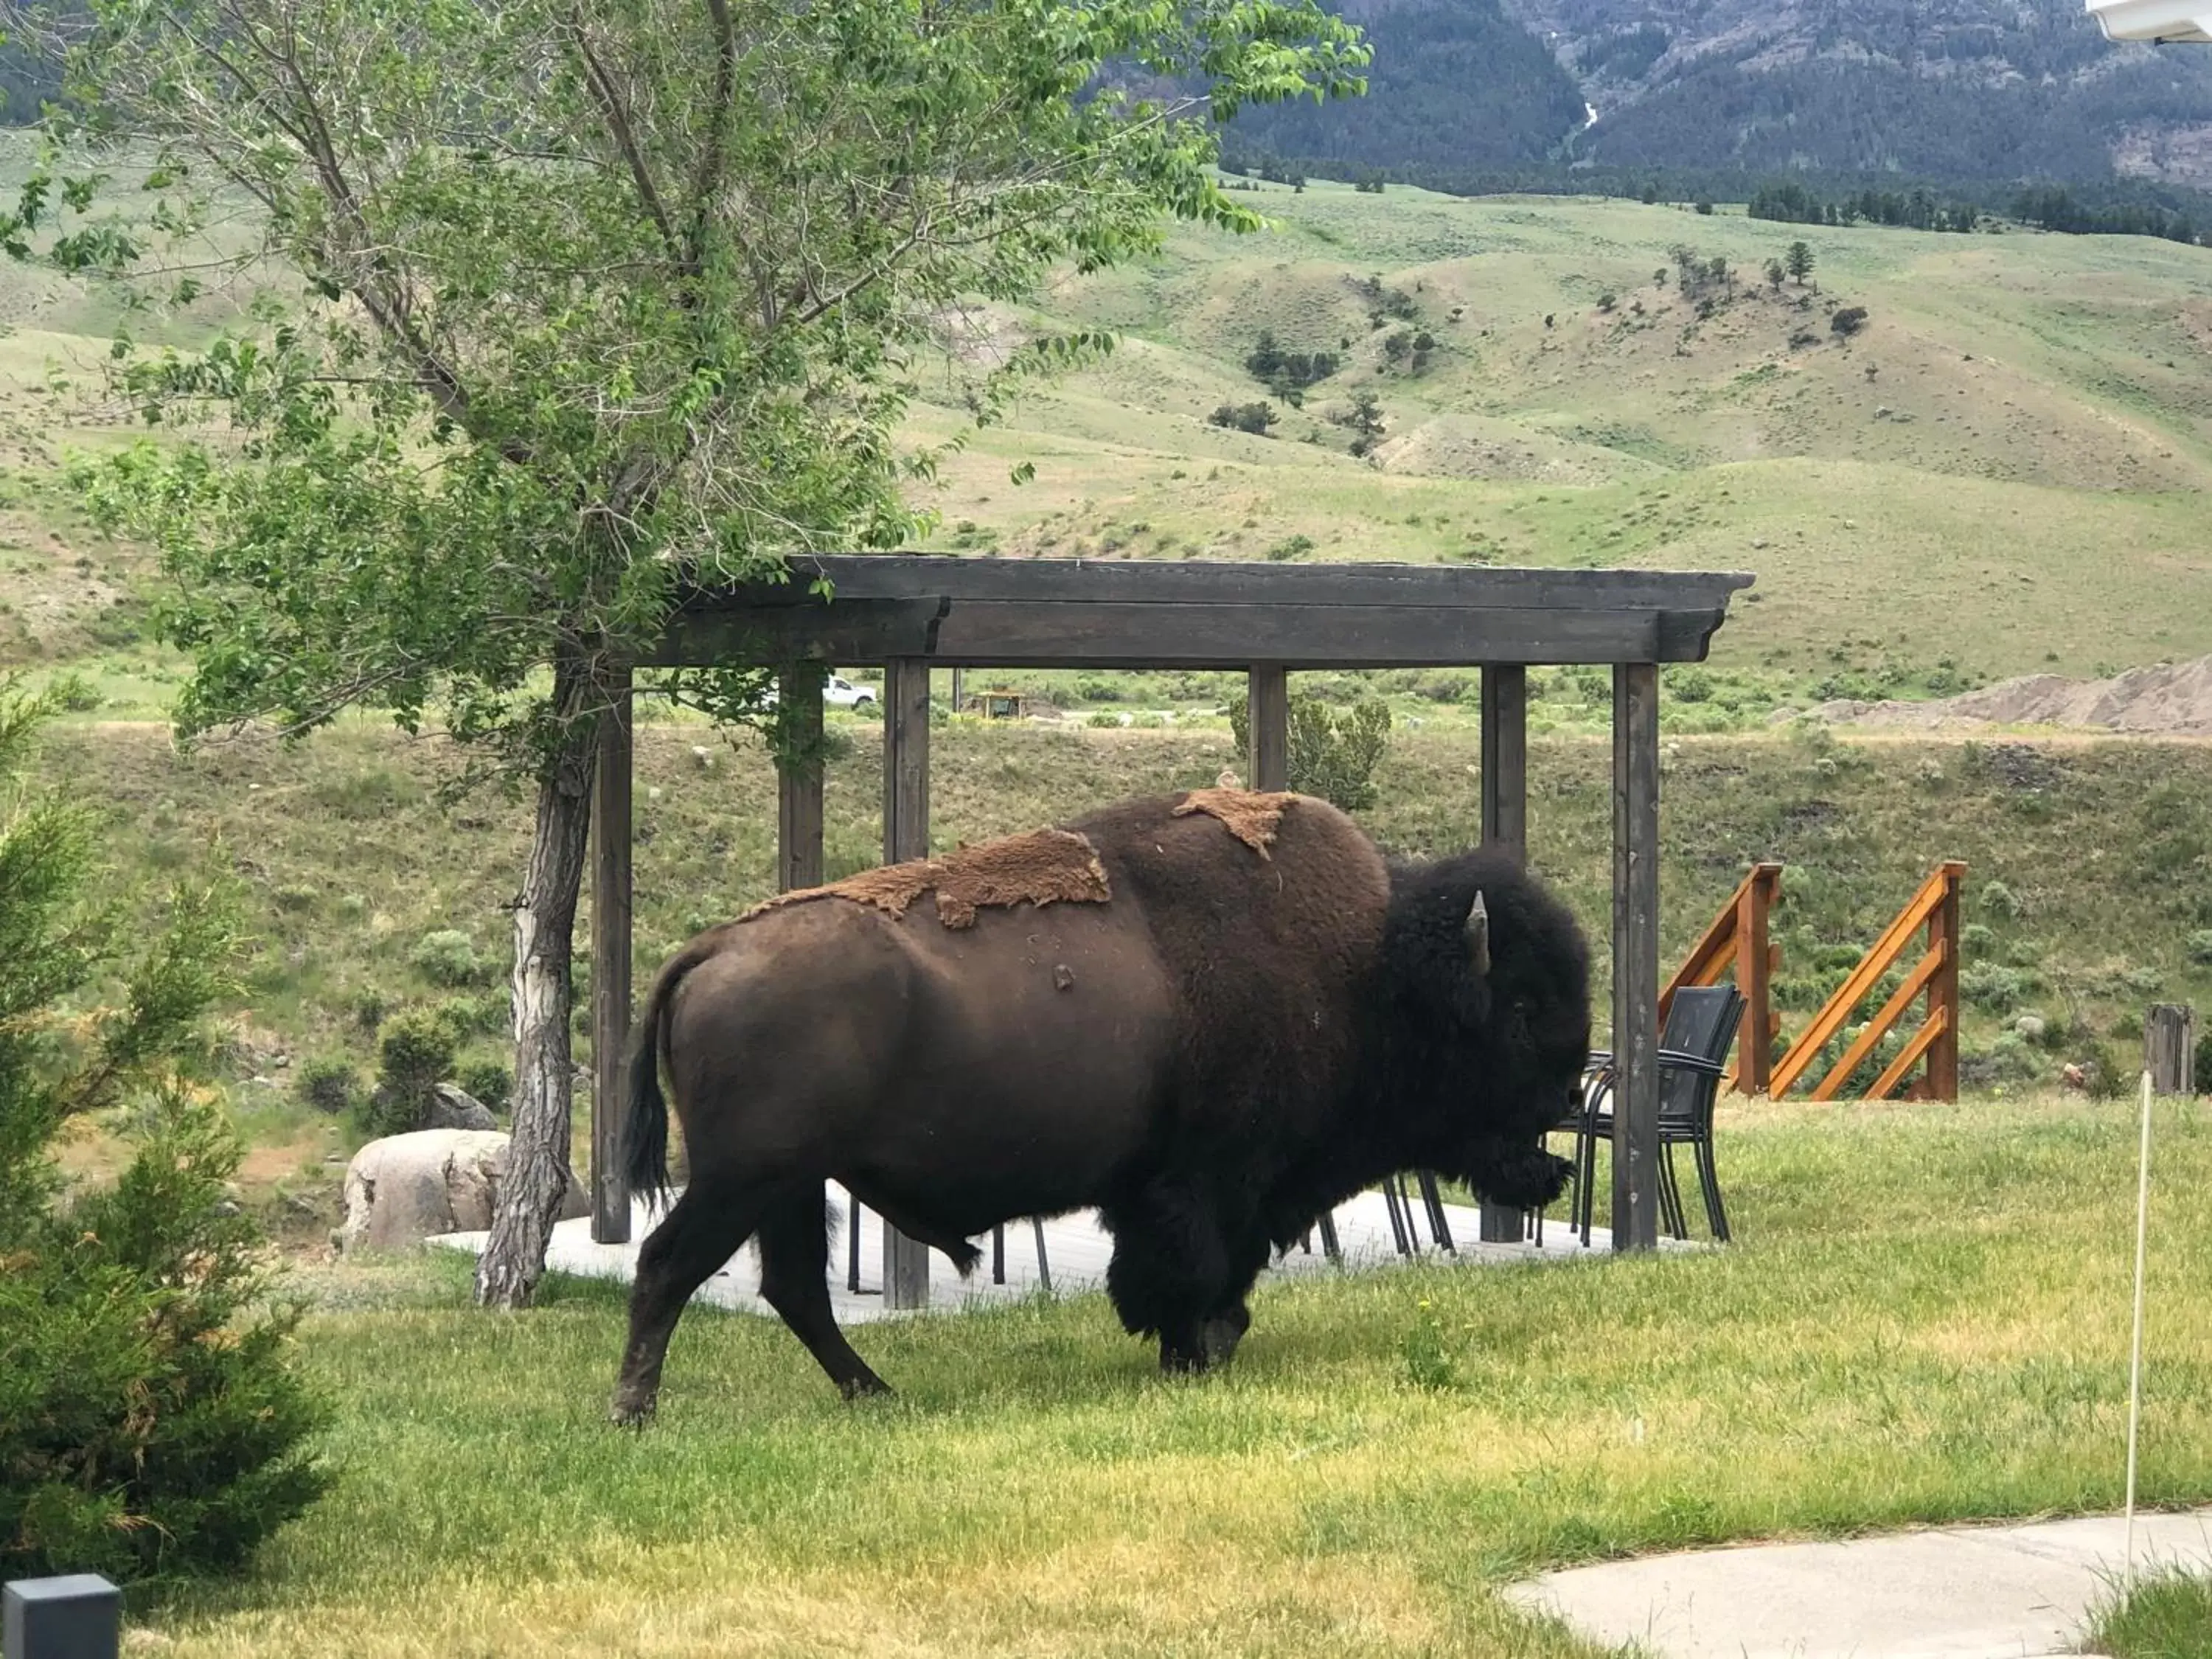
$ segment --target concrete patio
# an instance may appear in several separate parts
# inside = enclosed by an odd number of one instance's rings
[[[1048,1290],[1047,1275],[1040,1273],[1035,1224],[1021,1220],[1006,1228],[1005,1283],[993,1283],[990,1239],[978,1240],[985,1258],[964,1284],[943,1256],[932,1254],[930,1312],[950,1312],[1020,1300]],[[1480,1266],[1525,1261],[1563,1262],[1611,1252],[1610,1233],[1595,1227],[1587,1250],[1559,1215],[1547,1218],[1543,1243],[1484,1243],[1478,1241],[1479,1215],[1474,1207],[1447,1204],[1443,1210],[1457,1260]],[[1041,1223],[1050,1294],[1073,1295],[1102,1288],[1113,1244],[1092,1212],[1085,1211]],[[848,1289],[844,1222],[851,1200],[834,1182],[827,1193],[840,1224],[831,1255],[830,1285],[836,1316],[847,1324],[903,1316],[883,1304],[881,1219],[862,1209],[860,1291]],[[560,1223],[547,1251],[549,1268],[586,1276],[631,1280],[639,1247],[658,1221],[658,1213],[636,1200],[629,1243],[604,1245],[592,1241],[588,1218]],[[1364,1272],[1401,1262],[1383,1194],[1368,1191],[1334,1212],[1345,1270]],[[724,1308],[774,1316],[757,1294],[757,1265],[752,1251],[744,1249],[694,1297]],[[1270,1265],[1262,1276],[1334,1272],[1316,1235],[1310,1253],[1296,1249]],[[1431,1238],[1426,1212],[1416,1194],[1413,1206],[1414,1231],[1423,1255],[1450,1260]],[[436,1246],[480,1253],[488,1235],[476,1231],[445,1235],[428,1241]],[[1662,1249],[1705,1248],[1662,1238]]]

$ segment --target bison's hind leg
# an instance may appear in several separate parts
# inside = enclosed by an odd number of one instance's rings
[[[611,1407],[611,1420],[623,1426],[641,1427],[655,1411],[660,1374],[669,1341],[690,1297],[743,1246],[763,1215],[763,1194],[758,1187],[695,1179],[659,1226],[647,1238],[640,1250],[630,1304],[629,1340]]]
[[[788,1190],[769,1202],[758,1231],[762,1294],[799,1339],[847,1398],[890,1392],[851,1346],[835,1320],[827,1280],[829,1234],[819,1188]]]

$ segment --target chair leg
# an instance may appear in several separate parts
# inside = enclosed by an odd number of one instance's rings
[[[1401,1256],[1412,1256],[1415,1252],[1408,1238],[1408,1218],[1402,1212],[1403,1196],[1398,1179],[1394,1176],[1384,1180],[1381,1185],[1396,1247]]]
[[[1046,1294],[1049,1296],[1053,1291],[1043,1226],[1042,1218],[1031,1217],[1036,1253],[1040,1285]]]
[[[847,1229],[848,1249],[848,1291],[857,1295],[860,1289],[860,1256],[861,1206],[848,1192]]]
[[[1419,1171],[1418,1179],[1435,1243],[1445,1251],[1455,1254],[1455,1246],[1451,1236],[1437,1181],[1433,1171]]]
[[[1004,1224],[994,1225],[992,1236],[992,1279],[994,1284],[1002,1285],[1006,1284]]]
[[[1578,1228],[1582,1244],[1587,1249],[1591,1243],[1594,1218],[1597,1137],[1594,1127],[1585,1127],[1578,1134],[1578,1161],[1582,1168],[1577,1182],[1577,1206]]]
[[[1325,1257],[1333,1261],[1341,1261],[1342,1256],[1340,1241],[1334,1226],[1332,1214],[1325,1212],[1318,1218],[1317,1224],[1321,1235]]]
[[[1658,1161],[1657,1182],[1662,1219],[1675,1239],[1685,1240],[1687,1237],[1686,1223],[1673,1158],[1673,1143],[1662,1143]]]
[[[1730,1232],[1716,1170],[1713,1145],[1709,1139],[1698,1142],[1695,1148],[1699,1177],[1705,1200],[1709,1223],[1713,1237],[1719,1242],[1729,1243]]]

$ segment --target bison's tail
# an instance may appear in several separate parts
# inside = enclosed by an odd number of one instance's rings
[[[666,1039],[664,1025],[667,1004],[684,976],[712,952],[713,946],[695,942],[665,966],[648,996],[635,1030],[629,1064],[629,1103],[623,1133],[623,1164],[626,1180],[633,1193],[664,1199],[671,1185],[667,1164],[668,1107],[660,1085],[659,1069]]]

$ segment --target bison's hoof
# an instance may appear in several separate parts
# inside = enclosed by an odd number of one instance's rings
[[[1501,1163],[1486,1179],[1475,1184],[1492,1203],[1513,1209],[1542,1209],[1558,1200],[1571,1184],[1576,1173],[1572,1161],[1547,1152],[1533,1150],[1524,1155]]]
[[[1163,1374],[1170,1376],[1194,1376],[1202,1374],[1209,1369],[1209,1358],[1204,1351],[1187,1352],[1169,1347],[1164,1345],[1160,1353],[1160,1368]]]
[[[848,1401],[868,1397],[891,1397],[893,1390],[879,1378],[871,1374],[842,1381],[839,1386],[842,1397]]]
[[[641,1397],[618,1393],[610,1404],[609,1419],[616,1427],[641,1431],[652,1421],[655,1414],[657,1401],[650,1396]]]
[[[1240,1309],[1233,1313],[1209,1319],[1202,1325],[1200,1334],[1200,1346],[1206,1364],[1208,1367],[1226,1364],[1232,1359],[1251,1322],[1249,1311]]]

